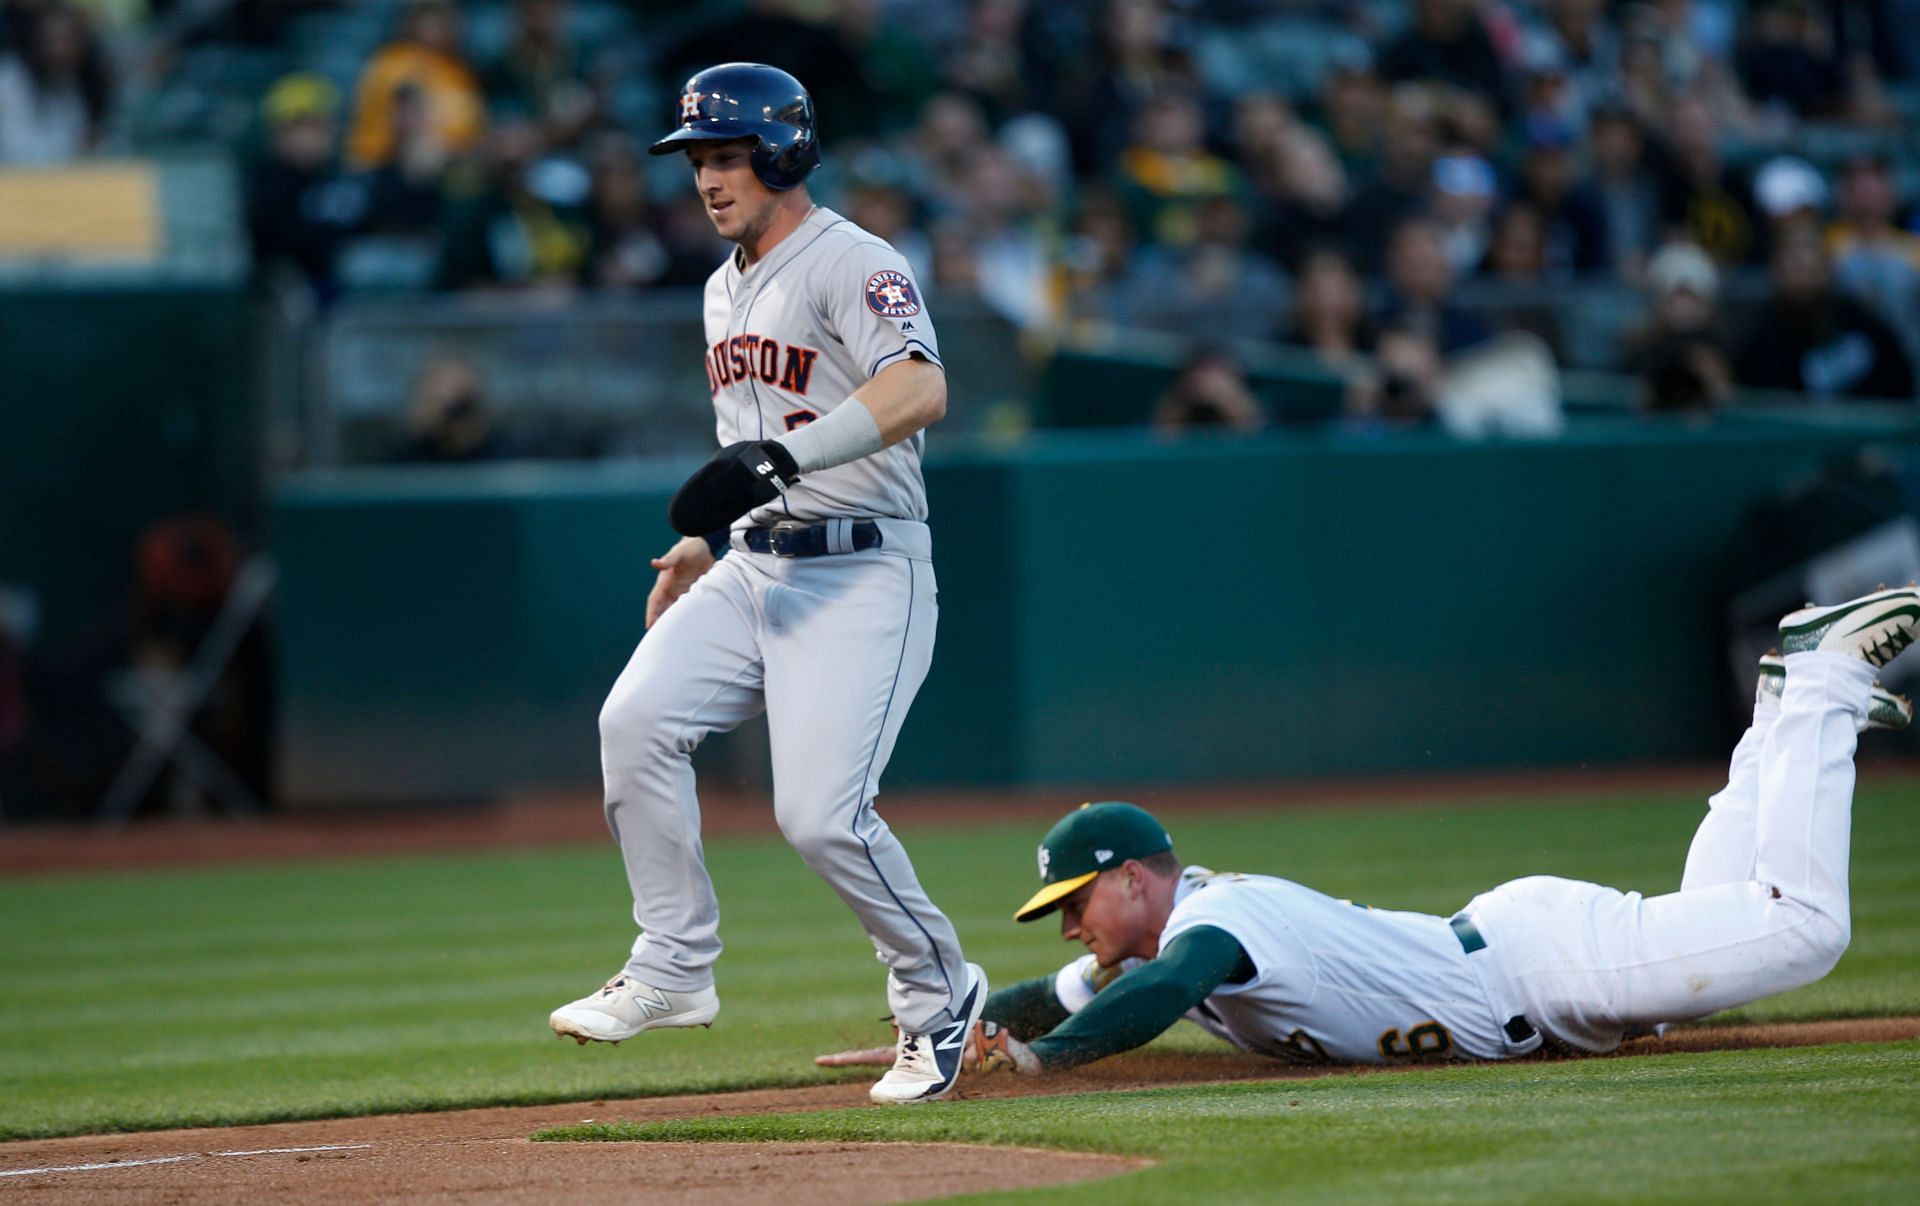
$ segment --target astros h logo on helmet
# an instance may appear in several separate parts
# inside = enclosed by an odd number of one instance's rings
[[[920,313],[921,305],[911,280],[903,273],[889,269],[874,273],[866,282],[865,289],[867,303],[872,311],[886,318],[906,318]]]
[[[697,90],[690,89],[683,94],[680,104],[680,113],[682,121],[690,121],[700,116],[700,103],[705,95]]]

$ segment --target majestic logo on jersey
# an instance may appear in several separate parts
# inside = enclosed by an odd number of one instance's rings
[[[703,98],[703,94],[695,90],[690,89],[684,93],[680,101],[680,117],[683,122],[692,120],[700,116],[700,103]]]
[[[887,318],[906,318],[920,313],[921,305],[912,283],[905,274],[892,270],[883,270],[872,275],[866,282],[865,293],[867,304],[873,312]]]
[[[746,381],[756,381],[804,396],[808,393],[811,373],[819,355],[818,350],[795,345],[784,346],[773,338],[744,333],[716,343],[709,349],[706,358],[711,393],[717,393],[720,387]]]

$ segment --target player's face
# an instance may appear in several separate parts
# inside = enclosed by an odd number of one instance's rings
[[[763,233],[773,218],[778,195],[759,180],[751,168],[752,140],[693,144],[687,152],[698,192],[717,233],[734,243],[752,243]]]
[[[1115,966],[1128,957],[1151,958],[1157,951],[1157,939],[1143,893],[1138,891],[1138,873],[1124,867],[1101,872],[1094,880],[1063,899],[1060,908],[1063,939],[1083,943],[1103,968]]]

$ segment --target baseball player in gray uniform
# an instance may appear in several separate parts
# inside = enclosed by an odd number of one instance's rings
[[[1764,659],[1752,724],[1735,749],[1728,784],[1714,796],[1689,850],[1679,891],[1654,897],[1556,877],[1525,877],[1483,893],[1450,918],[1356,906],[1283,879],[1181,867],[1164,826],[1131,803],[1094,803],[1068,815],[1047,834],[1038,852],[1042,888],[1015,915],[1022,922],[1060,911],[1063,936],[1090,951],[1059,971],[995,992],[968,1043],[967,1067],[1033,1074],[1066,1068],[1146,1043],[1184,1016],[1239,1048],[1298,1062],[1392,1063],[1424,1058],[1495,1060],[1525,1055],[1550,1042],[1591,1053],[1612,1050],[1625,1036],[1708,1015],[1814,982],[1831,970],[1850,941],[1848,858],[1856,733],[1866,727],[1901,728],[1911,721],[1911,705],[1875,686],[1874,672],[1909,644],[1920,621],[1920,590],[1904,588],[1792,614],[1780,624],[1785,655]],[[855,1064],[874,1054],[848,1051],[819,1062]]]
[[[884,241],[810,200],[804,181],[820,160],[811,99],[792,75],[760,64],[727,63],[693,75],[678,100],[679,127],[651,148],[654,154],[685,153],[715,229],[737,248],[706,284],[706,361],[721,448],[675,495],[668,518],[684,538],[653,563],[659,575],[647,602],[647,631],[600,714],[606,817],[623,855],[640,931],[625,967],[600,990],[552,1012],[553,1031],[578,1040],[618,1042],[652,1028],[709,1025],[717,1014],[718,904],[704,863],[691,753],[708,733],[728,730],[765,709],[770,733],[776,819],[786,839],[857,915],[889,970],[888,999],[900,1032],[891,1067],[871,1093],[883,1105],[935,1100],[953,1089],[965,1039],[988,995],[984,973],[964,961],[954,928],[923,892],[905,850],[873,808],[878,783],[932,655],[937,607],[921,460],[925,427],[945,414],[946,390],[936,336],[906,261]]]

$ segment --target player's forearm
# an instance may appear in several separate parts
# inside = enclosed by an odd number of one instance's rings
[[[1017,1038],[1024,1041],[1046,1034],[1070,1017],[1071,1013],[1059,1000],[1053,974],[1022,981],[990,993],[982,1015],[985,1020],[997,1022]]]
[[[1057,1028],[1027,1044],[1045,1070],[1062,1070],[1144,1045],[1168,1029],[1237,971],[1247,957],[1237,941],[1216,928],[1202,927],[1181,935],[1155,959],[1121,975]]]
[[[947,386],[944,371],[929,361],[908,357],[888,366],[853,393],[853,397],[860,400],[872,415],[886,447],[900,442],[943,418],[946,412]]]
[[[944,372],[930,363],[909,359],[888,366],[833,410],[779,438],[802,475],[857,460],[909,437],[944,415],[946,394]]]

